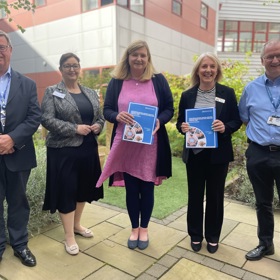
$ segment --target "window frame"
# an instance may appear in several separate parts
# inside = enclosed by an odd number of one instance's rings
[[[87,2],[91,0],[82,0],[81,3],[81,10],[82,12],[86,12],[101,8],[102,7],[104,7],[108,5],[116,4],[117,1],[115,0],[94,0],[95,3],[96,1],[96,5],[93,5],[95,6],[91,8],[87,8],[88,4]],[[110,1],[110,3],[102,3],[102,1]]]
[[[278,32],[277,29],[273,28],[274,24],[280,25],[278,22],[262,22],[246,21],[252,24],[251,30],[247,30],[242,28],[242,23],[247,22],[245,21],[220,20],[218,26],[218,36],[217,41],[218,51],[225,52],[236,52],[245,53],[249,51],[254,53],[258,53],[261,51],[262,45],[272,37],[279,38],[280,36],[280,28]],[[240,36],[245,32],[251,33],[250,39],[245,40]],[[248,48],[244,49],[242,46],[246,46],[246,41],[250,42],[251,46],[248,50]],[[231,34],[236,34],[236,41],[229,39],[234,37],[231,36],[227,36]],[[264,24],[262,29],[257,27],[259,23]],[[233,24],[237,24],[235,29],[230,28]]]
[[[116,5],[120,6],[121,7],[125,8],[140,15],[144,16],[145,14],[145,0],[126,0],[126,5],[119,4],[118,1],[119,0],[116,0]],[[141,12],[137,11],[136,9],[132,9],[132,2],[136,1],[135,2],[140,1],[144,2],[139,4],[141,5],[143,11]],[[138,3],[134,3],[134,5],[136,4]]]
[[[33,0],[33,4],[36,5],[36,8],[39,8],[47,5],[47,0]],[[39,5],[35,2],[38,1],[43,1],[44,3],[43,4],[39,4]]]
[[[203,2],[201,2],[200,19],[200,27],[206,30],[208,29],[209,11],[209,6],[207,5]],[[206,10],[206,15],[204,14],[204,10]],[[203,24],[204,23],[206,24]]]
[[[172,13],[178,16],[182,16],[182,0],[172,0]],[[179,7],[179,12],[176,11],[174,5],[174,4],[178,6],[176,7]]]

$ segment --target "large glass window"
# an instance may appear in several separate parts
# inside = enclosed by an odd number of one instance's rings
[[[201,28],[207,29],[208,23],[208,6],[206,4],[202,3],[201,4],[201,17],[200,24]]]
[[[260,52],[263,45],[267,40],[274,38],[280,38],[280,23],[251,22],[247,21],[232,21],[220,20],[219,23],[218,41],[217,44],[218,51],[231,52],[249,52],[247,51],[256,52]]]
[[[182,0],[173,0],[172,3],[172,12],[180,16],[182,15]]]

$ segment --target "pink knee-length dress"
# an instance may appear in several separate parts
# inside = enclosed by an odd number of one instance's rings
[[[116,135],[102,173],[96,185],[99,188],[105,180],[113,174],[114,174],[114,180],[112,186],[124,186],[123,171],[144,181],[153,182],[157,185],[161,185],[163,177],[156,177],[157,144],[157,136],[155,133],[153,143],[150,145],[125,141],[122,140],[124,125],[123,123],[119,123],[116,131]],[[128,111],[129,102],[135,102],[149,105],[158,106],[156,95],[152,81],[140,82],[132,79],[123,82],[123,85],[119,96],[118,103],[119,112],[124,111]]]

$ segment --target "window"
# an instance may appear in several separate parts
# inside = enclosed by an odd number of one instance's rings
[[[47,3],[44,3],[47,1],[44,0],[34,0],[34,5],[35,3],[36,7],[43,6]]]
[[[82,10],[83,12],[95,9],[101,6],[103,6],[111,4],[115,1],[113,0],[82,0]]]
[[[6,13],[4,8],[3,8],[1,9],[0,10],[0,19],[2,19],[6,18]]]
[[[182,0],[173,0],[172,3],[172,11],[173,13],[178,15],[181,16],[182,14]]]
[[[201,28],[207,29],[208,23],[208,6],[203,3],[201,3],[201,17],[200,24]]]
[[[114,3],[113,2],[113,0],[101,0],[101,6],[105,6],[106,5]]]
[[[117,0],[117,4],[120,6],[125,7],[139,14],[144,15],[144,0]]]
[[[221,20],[219,22],[218,43],[217,41],[218,51],[229,52],[244,52],[244,53],[249,51],[254,52],[260,52],[263,45],[267,40],[280,37],[280,23],[251,22],[247,21],[231,21]]]
[[[117,0],[117,4],[124,7],[128,7],[128,0]]]
[[[130,0],[130,10],[131,10],[138,13],[143,15],[144,13],[144,7],[143,0]]]
[[[83,12],[91,10],[98,8],[98,0],[83,0],[82,3],[82,8]]]
[[[3,19],[7,17],[7,14],[5,8],[0,8],[0,19]],[[2,4],[1,7],[5,7],[4,4],[8,5],[7,1],[3,0],[4,1],[0,1],[0,3],[3,2],[3,6]]]

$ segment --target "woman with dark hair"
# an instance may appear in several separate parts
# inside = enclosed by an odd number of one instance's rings
[[[102,131],[105,120],[100,109],[99,99],[97,93],[91,89],[83,86],[78,83],[80,71],[80,60],[74,53],[66,53],[61,56],[59,69],[62,76],[62,82],[47,88],[42,103],[42,124],[49,132],[46,139],[47,153],[47,167],[46,190],[43,210],[48,210],[53,214],[57,209],[64,228],[65,236],[65,248],[67,252],[72,255],[78,254],[79,248],[75,240],[75,233],[86,238],[93,237],[91,230],[84,227],[80,224],[82,213],[86,202],[90,203],[103,197],[103,188],[97,189],[95,185],[101,173],[101,169],[98,152],[97,136]]]
[[[211,53],[203,53],[196,62],[191,73],[191,84],[190,88],[183,92],[180,99],[178,117],[176,126],[179,132],[185,135],[189,133],[191,129],[190,125],[185,121],[185,110],[195,108],[216,107],[216,118],[212,124],[212,129],[218,133],[218,148],[204,148],[194,149],[189,145],[184,154],[184,162],[186,163],[188,184],[188,203],[187,222],[188,232],[190,236],[192,249],[197,252],[201,249],[204,236],[207,242],[207,250],[211,253],[215,253],[218,249],[218,245],[223,222],[224,200],[224,187],[230,161],[233,161],[233,149],[231,141],[231,136],[235,131],[239,129],[242,123],[239,116],[236,97],[233,89],[218,83],[222,78],[222,73],[221,64],[215,54]],[[206,196],[205,221],[203,227],[203,215],[204,193]]]
[[[165,125],[172,118],[174,111],[172,94],[168,84],[164,76],[156,72],[153,66],[149,47],[145,41],[139,40],[130,44],[125,51],[121,60],[112,73],[113,77],[108,86],[105,99],[104,108],[104,113],[105,119],[114,124],[112,135],[112,143],[111,150],[100,178],[97,184],[98,188],[106,178],[110,177],[109,186],[125,186],[126,190],[126,201],[128,213],[131,221],[132,229],[131,234],[128,240],[128,248],[133,249],[138,248],[142,250],[149,246],[148,227],[154,204],[154,185],[161,185],[162,179],[166,179],[171,176],[171,151]],[[151,145],[122,141],[122,135],[126,124],[133,124],[133,116],[128,113],[129,102],[134,102],[158,107],[158,114],[155,128],[153,132],[154,136],[154,140]]]

